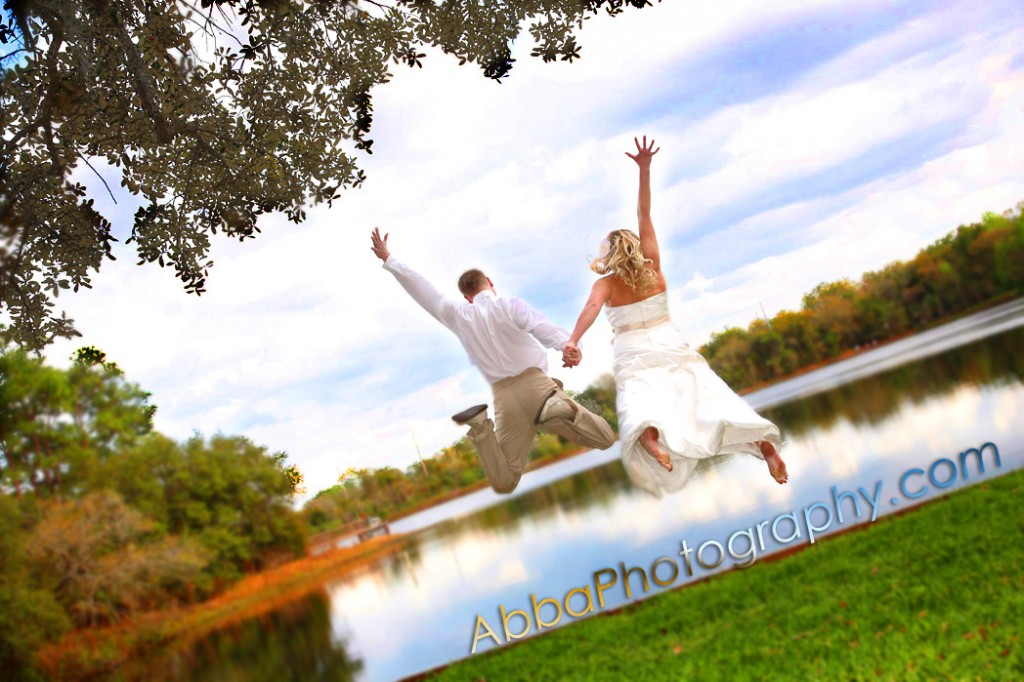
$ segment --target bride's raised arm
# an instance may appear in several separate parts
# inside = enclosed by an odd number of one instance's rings
[[[658,244],[650,214],[651,206],[650,171],[651,159],[661,148],[655,149],[653,138],[648,146],[645,135],[642,143],[634,137],[634,142],[638,150],[636,154],[625,153],[636,162],[639,168],[639,186],[637,212],[638,218],[639,235],[644,256],[652,261],[652,267],[656,272],[660,272],[660,256]]]

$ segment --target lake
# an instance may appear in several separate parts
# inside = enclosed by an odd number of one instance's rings
[[[393,523],[392,531],[410,534],[408,548],[360,571],[325,583],[322,590],[269,615],[217,632],[185,650],[170,652],[120,672],[122,678],[201,680],[394,680],[470,655],[478,614],[504,643],[505,638],[500,609],[525,611],[533,619],[532,597],[562,601],[570,590],[590,586],[597,614],[760,558],[774,550],[801,545],[829,534],[1009,471],[1024,465],[1024,301],[1015,301],[749,394],[745,399],[783,429],[790,483],[775,485],[762,461],[746,456],[717,459],[698,469],[682,492],[657,499],[631,485],[618,459],[618,447],[585,454],[527,473],[512,497],[482,490]],[[651,582],[645,593],[638,571],[631,576],[631,600],[623,590],[622,570],[639,566],[649,575],[653,562],[662,587]],[[478,639],[478,653],[497,647],[493,637]],[[525,629],[523,616],[509,620],[513,634]],[[601,590],[604,606],[597,606],[598,582],[609,585],[614,575],[617,583]],[[569,605],[581,612],[586,598],[578,592]],[[556,607],[547,603],[540,615],[553,621]],[[561,625],[578,620],[566,615]]]

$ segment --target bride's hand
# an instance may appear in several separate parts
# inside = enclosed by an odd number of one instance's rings
[[[646,136],[643,136],[643,144],[636,137],[634,140],[638,151],[635,155],[628,152],[625,153],[641,167],[650,167],[651,159],[661,148],[654,149],[655,142],[653,138],[648,146]]]
[[[570,368],[579,365],[581,361],[581,353],[575,344],[569,343],[563,348],[563,368]]]

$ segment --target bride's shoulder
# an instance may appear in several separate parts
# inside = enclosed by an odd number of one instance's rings
[[[614,275],[606,275],[596,280],[592,287],[592,292],[598,292],[610,294],[614,289],[614,287],[611,279]]]
[[[601,283],[611,291],[618,291],[628,289],[628,285],[616,274],[609,274],[600,278],[597,282]]]

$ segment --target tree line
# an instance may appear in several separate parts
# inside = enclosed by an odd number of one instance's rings
[[[785,376],[795,371],[898,336],[923,329],[952,316],[985,306],[996,300],[1020,295],[1024,288],[1024,201],[1001,215],[987,212],[979,223],[962,226],[920,251],[910,262],[895,261],[880,270],[866,273],[856,282],[845,279],[820,284],[804,296],[800,311],[783,310],[769,320],[757,319],[744,328],[732,327],[714,335],[699,351],[711,366],[735,391]]]
[[[305,553],[306,535],[302,519],[290,506],[301,475],[282,453],[272,453],[239,436],[194,437],[181,444],[154,431],[149,394],[125,379],[122,371],[95,348],[79,349],[69,369],[52,368],[16,349],[0,354],[0,666],[6,679],[41,679],[34,652],[71,628],[104,625],[140,610],[153,610],[206,598],[243,575]]]

